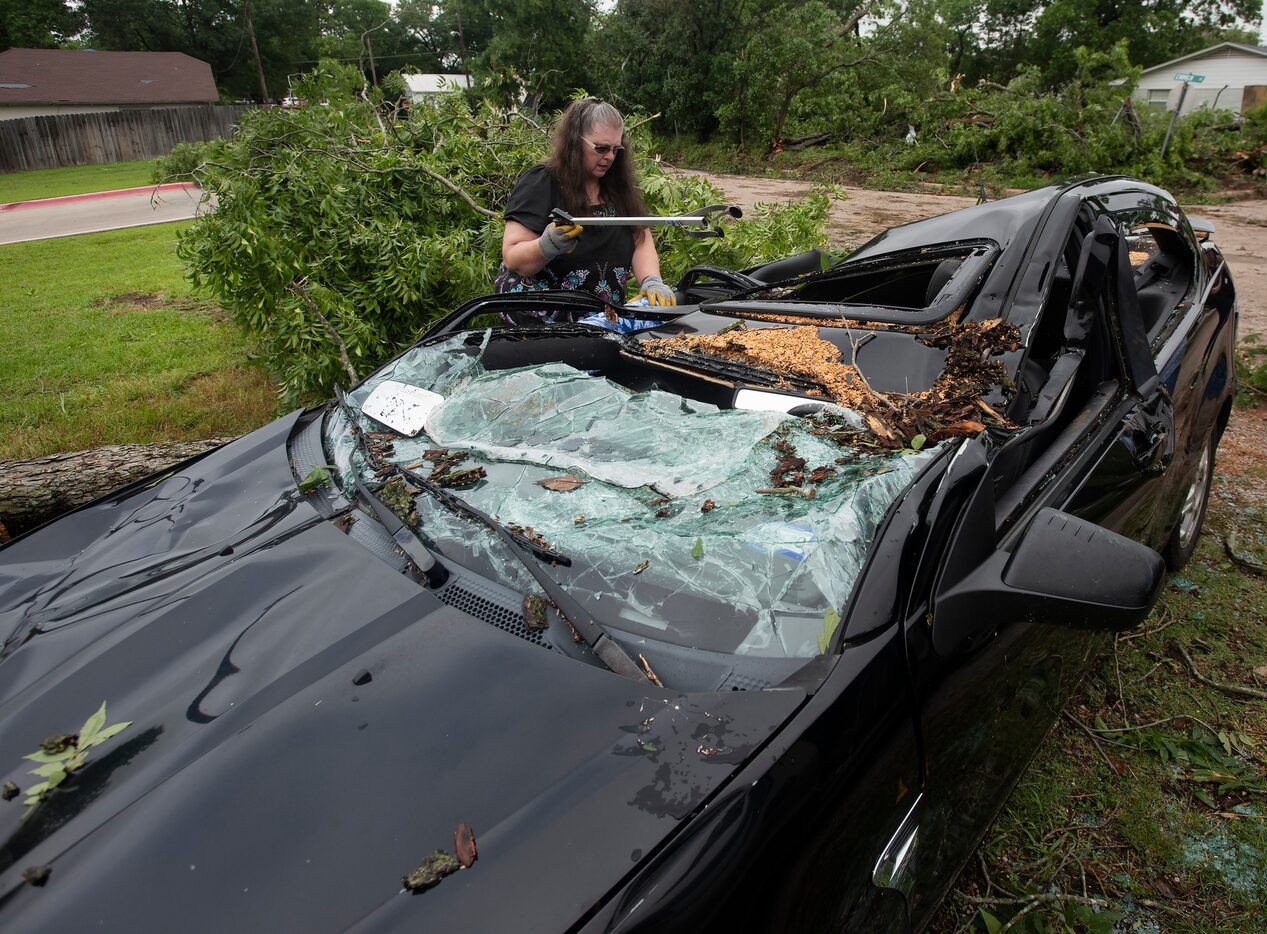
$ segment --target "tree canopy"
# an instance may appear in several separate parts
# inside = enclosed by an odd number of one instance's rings
[[[1121,43],[1132,65],[1147,67],[1223,40],[1257,43],[1259,0],[696,0],[618,0],[611,6],[590,0],[270,0],[248,0],[263,69],[273,99],[285,96],[294,77],[325,57],[356,65],[373,84],[394,70],[468,73],[480,94],[502,107],[558,108],[580,87],[609,97],[622,106],[660,113],[660,129],[708,140],[720,134],[745,143],[831,128],[838,133],[858,130],[877,109],[898,130],[908,101],[952,86],[1005,85],[1020,74],[1036,72],[1039,88],[1053,92],[1078,75],[1077,49],[1105,55]],[[224,98],[261,96],[247,36],[243,0],[0,0],[0,47],[76,45],[103,49],[182,51],[209,62]]]

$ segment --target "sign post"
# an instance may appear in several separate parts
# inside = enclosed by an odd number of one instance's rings
[[[1170,121],[1161,149],[1160,156],[1164,158],[1173,130],[1174,124],[1182,109],[1190,83],[1203,83],[1205,75],[1181,72],[1174,75],[1173,80],[1183,82],[1177,104]]]

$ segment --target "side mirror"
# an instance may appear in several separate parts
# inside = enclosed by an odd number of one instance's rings
[[[941,594],[934,609],[933,628],[935,648],[947,654],[976,632],[999,623],[1019,621],[1118,631],[1138,625],[1150,612],[1164,579],[1164,561],[1155,551],[1118,534],[1052,508],[1042,508],[1030,522],[1011,552],[995,551],[966,576]]]

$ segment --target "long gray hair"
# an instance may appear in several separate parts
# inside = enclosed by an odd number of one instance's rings
[[[551,155],[545,163],[561,187],[567,212],[583,215],[589,208],[586,186],[587,179],[582,158],[585,140],[597,126],[620,129],[623,151],[617,155],[611,167],[599,183],[601,200],[621,216],[646,216],[647,210],[638,187],[636,174],[624,129],[624,119],[619,110],[603,100],[591,97],[573,101],[562,113],[553,131]]]

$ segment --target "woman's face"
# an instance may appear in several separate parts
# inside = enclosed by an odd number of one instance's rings
[[[590,132],[584,135],[581,146],[583,163],[587,175],[599,179],[604,177],[619,155],[614,147],[620,146],[624,128],[599,125],[591,128]],[[605,153],[596,152],[595,146],[606,149]]]

